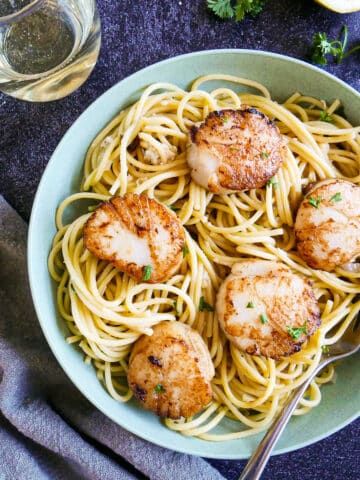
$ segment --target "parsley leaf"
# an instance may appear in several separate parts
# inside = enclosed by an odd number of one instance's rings
[[[360,50],[360,44],[356,46],[350,50],[346,51],[346,47],[348,38],[348,28],[346,24],[342,28],[340,37],[336,40],[328,40],[326,33],[319,32],[314,34],[312,41],[312,49],[311,56],[312,62],[321,65],[327,65],[328,62],[327,55],[332,55],[338,64],[346,57],[350,55],[356,51]]]
[[[322,346],[321,348],[323,353],[329,353],[330,351],[330,347],[327,345],[322,345]]]
[[[299,339],[300,335],[304,333],[304,334],[308,334],[307,326],[307,322],[305,321],[303,326],[301,327],[293,328],[289,326],[287,326],[287,330],[290,336],[295,340]]]
[[[329,201],[332,202],[338,202],[342,200],[341,194],[342,193],[338,192],[336,194],[331,197]]]
[[[150,279],[153,271],[153,267],[151,265],[147,265],[143,267],[143,273],[142,280],[147,281]]]
[[[231,0],[207,0],[207,5],[210,10],[218,16],[223,19],[233,18],[234,14],[234,9],[233,9]]]
[[[272,185],[275,190],[280,186],[280,183],[278,182],[276,182],[275,177],[270,178],[267,182],[266,185],[266,186],[270,187]]]
[[[236,21],[242,21],[246,14],[250,14],[253,17],[259,14],[262,10],[265,4],[265,0],[237,0],[234,10],[235,10],[235,17]]]
[[[251,309],[255,308],[255,306],[253,302],[251,301],[247,304],[246,308],[251,308]]]
[[[268,323],[269,320],[268,319],[266,315],[265,314],[261,314],[260,317],[261,323],[264,324]]]
[[[158,384],[155,388],[155,390],[154,388],[155,393],[161,393],[165,392],[165,388],[160,384]]]
[[[269,155],[265,152],[261,152],[260,156],[262,157],[260,158],[267,158]]]
[[[202,312],[205,310],[206,310],[209,312],[213,312],[214,310],[214,308],[208,303],[206,301],[204,296],[201,296],[200,299],[199,307],[199,311]]]
[[[321,196],[316,198],[312,197],[309,197],[308,200],[308,204],[317,209],[319,205],[322,200],[322,198]]]
[[[327,111],[323,110],[325,111],[321,111],[319,120],[322,121],[330,123],[334,123],[334,122],[333,118],[329,115]]]
[[[177,206],[170,205],[169,207],[172,211],[176,212],[180,210],[182,209],[179,207],[175,207]]]
[[[251,16],[255,16],[259,14],[262,10],[267,0],[207,0],[207,5],[210,10],[219,17],[223,19],[227,19],[235,17],[235,21],[239,21],[243,20],[246,14],[250,14]]]
[[[185,246],[184,245],[182,251],[183,257],[184,259],[189,252],[189,249]]]
[[[179,314],[179,311],[177,307],[177,301],[174,301],[173,304],[174,309],[176,314]]]
[[[322,33],[318,32],[313,36],[312,45],[312,51],[311,56],[312,62],[321,65],[327,65],[327,59],[326,55],[330,54],[335,57],[339,54],[340,50],[340,42],[336,41],[329,41],[327,37],[326,33]]]

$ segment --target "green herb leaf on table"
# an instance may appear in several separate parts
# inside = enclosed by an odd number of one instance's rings
[[[249,302],[248,303],[246,307],[247,308],[251,308],[251,309],[255,308],[255,306],[253,302],[251,301]]]
[[[264,324],[268,323],[269,320],[268,319],[266,315],[265,314],[261,314],[260,317],[261,323]]]
[[[311,58],[312,62],[324,66],[328,63],[328,56],[332,56],[338,65],[346,57],[360,50],[360,44],[347,51],[346,50],[348,35],[348,28],[346,24],[342,28],[341,33],[339,38],[335,40],[330,40],[325,32],[318,32],[313,36]]]
[[[221,18],[226,19],[234,17],[234,10],[232,6],[232,1],[230,0],[207,0],[207,5],[210,10],[215,14]]]
[[[222,19],[226,19],[235,18],[236,21],[240,21],[243,20],[246,14],[250,14],[251,16],[255,16],[259,14],[262,10],[267,0],[207,0],[207,5],[210,10],[216,15]]]

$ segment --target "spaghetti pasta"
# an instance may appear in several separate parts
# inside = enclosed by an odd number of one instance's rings
[[[200,333],[209,349],[216,373],[213,383],[214,400],[195,418],[176,420],[165,419],[166,426],[181,433],[214,441],[229,440],[255,434],[267,427],[292,391],[309,376],[319,362],[323,347],[336,341],[360,310],[360,272],[348,272],[340,267],[331,273],[309,268],[297,253],[293,229],[295,214],[305,187],[313,181],[336,177],[360,184],[360,127],[354,127],[344,118],[336,113],[339,100],[328,106],[324,101],[295,93],[282,104],[275,103],[264,86],[256,82],[231,76],[215,74],[197,78],[189,92],[171,84],[157,83],[147,88],[136,103],[121,111],[95,139],[89,148],[85,159],[83,181],[79,192],[65,199],[59,207],[56,217],[57,232],[49,258],[49,271],[56,282],[58,310],[69,328],[68,343],[78,343],[88,363],[92,363],[110,395],[120,402],[129,401],[131,393],[126,383],[128,360],[132,345],[143,334],[151,335],[153,326],[164,320],[178,321],[190,325]],[[209,310],[199,311],[200,298],[204,297],[209,305],[214,305],[218,287],[237,259],[249,257],[283,262],[293,271],[312,280],[321,311],[321,327],[303,346],[300,352],[279,360],[256,357],[243,353],[227,341],[219,326],[216,313]],[[84,248],[82,234],[84,225],[92,211],[80,215],[67,225],[63,223],[64,211],[70,205],[85,200],[95,205],[115,194],[121,195],[127,192],[144,193],[175,210],[186,230],[186,248],[180,271],[164,284],[137,283],[110,264],[95,257]],[[188,128],[206,117],[210,111],[228,108],[238,109],[242,103],[255,107],[275,120],[287,144],[286,160],[278,172],[265,187],[226,195],[211,194],[192,181],[186,159]],[[304,414],[321,402],[321,385],[332,381],[334,369],[331,365],[314,380],[295,411],[297,415]],[[205,92],[203,84],[212,80],[235,83],[258,89],[260,94],[240,93],[226,87]],[[217,433],[216,428],[226,416],[234,421],[228,433]],[[331,119],[332,124],[320,120],[324,110]]]

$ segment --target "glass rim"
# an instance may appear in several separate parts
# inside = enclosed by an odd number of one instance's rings
[[[10,14],[4,16],[0,16],[0,26],[8,24],[13,23],[28,15],[32,13],[42,6],[44,2],[44,0],[32,0],[32,1],[23,7],[16,11]]]

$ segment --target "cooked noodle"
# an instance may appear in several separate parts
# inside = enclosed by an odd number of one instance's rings
[[[216,371],[213,384],[214,400],[195,418],[178,421],[164,420],[168,427],[184,434],[217,441],[245,437],[265,429],[291,392],[310,375],[318,363],[324,346],[335,343],[360,310],[360,273],[338,269],[331,273],[310,269],[297,254],[293,229],[295,215],[305,187],[312,182],[336,176],[360,184],[360,127],[354,127],[336,112],[339,100],[328,106],[321,100],[295,93],[283,105],[274,102],[266,88],[256,82],[225,75],[208,75],[197,80],[189,92],[174,85],[158,83],[147,88],[138,101],[121,112],[94,140],[87,152],[81,191],[65,199],[58,209],[56,223],[58,231],[49,258],[49,271],[58,284],[57,297],[58,308],[69,329],[68,343],[78,343],[85,355],[85,361],[93,364],[101,381],[116,400],[124,402],[132,397],[126,382],[129,354],[133,344],[141,334],[151,334],[151,327],[164,320],[176,320],[190,325],[201,333],[209,349]],[[214,312],[199,310],[200,297],[213,307],[219,285],[233,263],[247,257],[281,261],[295,272],[310,278],[322,312],[320,328],[296,354],[276,360],[244,354],[225,339]],[[63,225],[63,213],[69,205],[84,199],[93,200],[93,206],[115,194],[122,195],[127,192],[144,193],[175,209],[185,228],[187,253],[177,274],[164,284],[137,283],[110,264],[95,257],[83,247],[82,228],[93,208],[67,225]],[[208,192],[191,180],[186,158],[188,128],[205,118],[210,111],[226,108],[239,108],[242,103],[253,106],[275,120],[287,144],[286,161],[266,187],[227,195],[217,195]],[[334,369],[330,365],[314,380],[295,411],[297,415],[304,414],[321,402],[320,385],[333,381]],[[258,89],[260,94],[238,93],[228,88],[218,88],[209,93],[199,88],[208,80],[229,81]],[[235,420],[225,435],[213,430],[225,416]],[[332,116],[333,124],[319,120],[322,110]]]

